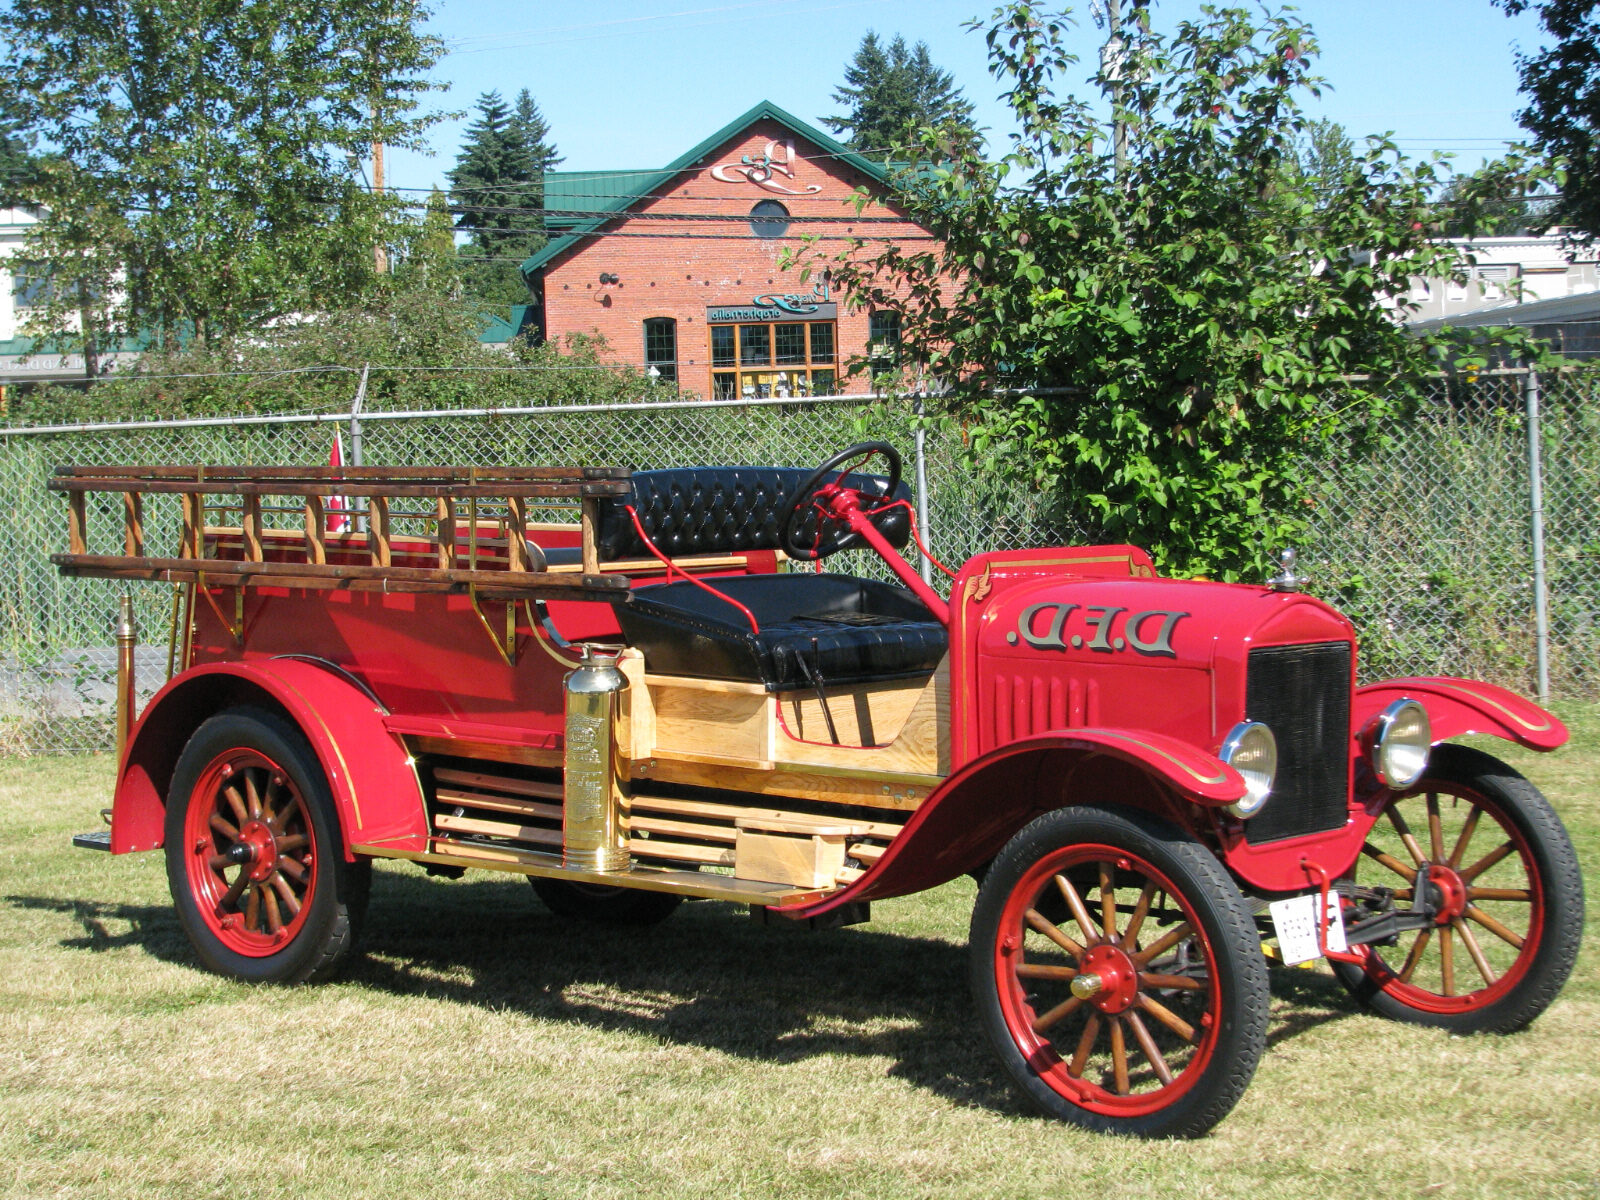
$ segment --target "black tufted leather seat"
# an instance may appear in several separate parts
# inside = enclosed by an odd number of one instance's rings
[[[738,609],[692,583],[677,581],[634,589],[616,613],[626,639],[641,650],[652,672],[763,683],[770,690],[808,688],[818,674],[829,683],[887,680],[931,673],[946,651],[947,631],[908,590],[894,585],[842,575],[798,572],[791,574],[714,577],[705,582],[752,611],[759,633]],[[809,472],[798,469],[728,467],[634,473],[633,501],[643,525],[660,550],[673,557],[778,548],[778,517]],[[603,501],[598,537],[602,561],[648,555],[624,506],[629,501],[620,498]],[[909,541],[910,520],[903,514],[879,525],[896,548]],[[882,496],[888,481],[873,476],[849,476],[848,484]],[[910,498],[903,484],[896,496]]]
[[[636,509],[644,529],[661,552],[671,557],[778,549],[779,543],[778,519],[797,488],[811,473],[803,469],[762,467],[719,467],[634,472],[632,497],[609,497],[601,500],[597,539],[602,562],[648,556],[625,507],[630,504]],[[909,541],[910,521],[904,510],[887,517],[879,526],[897,549]],[[851,475],[844,482],[869,494],[884,495],[888,481],[876,476]],[[895,497],[910,500],[911,492],[902,482]],[[803,528],[805,538],[814,536],[814,515]]]

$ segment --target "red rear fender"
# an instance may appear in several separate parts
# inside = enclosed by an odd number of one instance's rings
[[[875,866],[845,891],[811,905],[785,911],[787,916],[808,917],[849,902],[902,895],[932,887],[974,870],[990,860],[1023,825],[1041,813],[1063,806],[1093,802],[1140,808],[1181,822],[1185,816],[1183,800],[1209,807],[1227,804],[1245,795],[1245,781],[1234,769],[1183,741],[1157,734],[1100,729],[1077,729],[1068,734],[1054,734],[1013,742],[972,762],[943,783],[916,812]]]
[[[323,665],[303,660],[272,659],[202,666],[174,678],[149,702],[133,731],[119,771],[112,821],[112,851],[119,854],[162,846],[166,796],[177,761],[191,735],[205,719],[235,706],[263,707],[280,712],[298,727],[318,757],[340,814],[347,856],[351,845],[381,843],[403,849],[426,849],[427,822],[421,786],[403,742],[383,726],[384,711],[360,686]]]
[[[1411,677],[1387,680],[1357,689],[1352,706],[1352,730],[1359,737],[1379,713],[1396,700],[1409,697],[1421,703],[1428,712],[1435,743],[1474,733],[1494,735],[1534,750],[1549,751],[1567,742],[1568,732],[1559,718],[1515,693],[1490,683],[1445,677]]]

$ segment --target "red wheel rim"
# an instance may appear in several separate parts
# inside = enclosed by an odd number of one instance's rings
[[[252,957],[266,957],[288,946],[306,919],[317,878],[315,842],[305,800],[286,771],[255,749],[239,747],[222,752],[202,769],[190,797],[185,819],[186,875],[197,910],[209,930],[229,951]]]
[[[1015,1045],[1041,1080],[1069,1101],[1096,1114],[1131,1118],[1157,1112],[1185,1095],[1202,1076],[1212,1056],[1222,1020],[1215,951],[1194,907],[1162,872],[1138,856],[1111,846],[1087,844],[1062,848],[1034,863],[1011,891],[1003,911],[993,954],[1001,1011]]]
[[[1365,972],[1387,995],[1418,1011],[1444,1015],[1474,1011],[1495,1003],[1515,988],[1527,974],[1539,949],[1545,914],[1544,892],[1527,838],[1489,797],[1454,781],[1433,781],[1392,799],[1364,844],[1363,853],[1378,869],[1372,882],[1394,887],[1396,907],[1410,906],[1418,874],[1430,881],[1440,913],[1430,928],[1403,934],[1394,947],[1368,946]]]

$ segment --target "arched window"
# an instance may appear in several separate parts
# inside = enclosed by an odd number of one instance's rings
[[[788,210],[783,204],[775,200],[762,200],[755,204],[751,210],[749,219],[752,231],[758,238],[772,239],[781,237],[786,233],[790,223]]]
[[[647,319],[644,323],[645,364],[648,373],[651,369],[662,382],[676,383],[678,378],[676,347],[676,319],[663,317]]]

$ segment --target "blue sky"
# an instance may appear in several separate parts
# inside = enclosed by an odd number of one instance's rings
[[[979,123],[1001,133],[1008,127],[985,61],[982,36],[962,29],[964,22],[993,8],[970,0],[616,0],[584,4],[446,0],[437,4],[429,25],[450,49],[433,74],[449,88],[429,99],[437,110],[470,110],[479,94],[495,88],[508,98],[526,86],[549,121],[565,169],[643,168],[663,165],[763,98],[809,121],[840,112],[830,98],[865,31],[927,42],[934,62],[952,73],[976,106]],[[1540,35],[1533,17],[1509,18],[1487,0],[1304,0],[1298,14],[1313,26],[1321,48],[1316,67],[1332,87],[1312,111],[1338,121],[1356,135],[1391,131],[1410,155],[1452,150],[1462,166],[1473,166],[1519,136],[1514,49],[1535,49]],[[386,170],[391,186],[424,188],[441,183],[458,150],[466,118],[440,123],[429,134],[435,156],[390,150]],[[1156,24],[1167,27],[1198,10],[1198,0],[1155,0]],[[1084,60],[1093,60],[1101,37],[1081,4],[1075,47]]]

